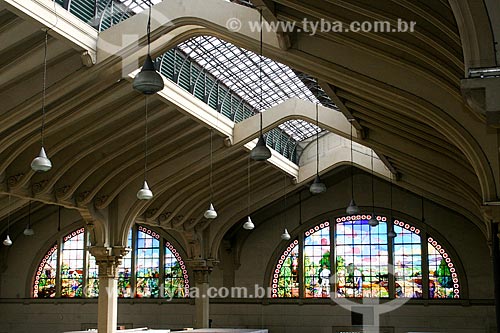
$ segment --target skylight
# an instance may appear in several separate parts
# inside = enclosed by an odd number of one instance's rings
[[[290,98],[295,97],[318,104],[318,99],[306,86],[293,70],[287,66],[264,57],[262,66],[263,72],[261,86],[259,76],[259,55],[214,37],[208,36],[199,36],[182,43],[178,47],[196,62],[234,91],[259,112],[281,103]],[[279,126],[294,139],[301,141],[316,134],[317,127],[302,120],[290,120]]]

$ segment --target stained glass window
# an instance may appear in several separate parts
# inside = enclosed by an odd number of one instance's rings
[[[139,227],[137,242],[136,269],[136,297],[152,297],[154,298],[159,297],[160,246],[159,235],[156,233],[143,227]]]
[[[385,216],[377,216],[379,223],[375,228],[369,225],[370,214],[338,217],[334,226],[325,221],[305,231],[302,235],[304,245],[300,247],[300,239],[295,240],[287,246],[280,256],[271,276],[272,297],[300,297],[313,298],[336,297],[361,298],[460,298],[460,287],[457,269],[443,246],[420,229],[403,221],[395,220],[389,225]],[[390,239],[387,232],[393,227],[398,237]],[[391,264],[395,270],[393,280],[389,275]],[[428,295],[424,294],[424,287],[429,284]],[[428,268],[429,276],[423,276]],[[330,244],[332,232],[334,241]],[[424,248],[428,255],[423,255]],[[331,261],[334,269],[330,268]],[[426,245],[422,243],[427,239]]]
[[[80,228],[64,237],[63,240],[62,251],[61,274],[61,297],[83,297],[83,289],[84,259],[84,228]]]
[[[298,273],[299,265],[299,249],[298,240],[295,240],[291,243],[290,243],[285,251],[281,256],[273,274],[272,287],[272,297],[299,297],[299,271]]]
[[[98,297],[99,291],[98,268],[96,261],[94,257],[90,255],[88,260],[89,262],[87,270],[87,280],[86,293],[87,297],[93,298]]]
[[[304,293],[305,297],[330,297],[330,277],[331,273],[330,268],[330,233],[329,222],[325,222],[305,232],[304,249]]]
[[[51,298],[56,296],[56,285],[57,263],[57,244],[54,244],[46,254],[39,265],[37,269],[34,283],[33,294],[34,297],[43,298]]]
[[[185,264],[177,251],[170,242],[166,242],[165,245],[164,271],[165,269],[164,292],[164,297],[171,298],[183,298],[189,296],[189,280]]]
[[[420,235],[421,231],[417,228],[401,221],[394,220],[394,230],[398,235],[394,240],[394,265],[395,287],[395,297],[418,298],[423,298],[422,265],[422,248]]]
[[[177,249],[169,242],[161,238],[157,232],[141,226],[131,228],[128,237],[127,247],[132,248],[122,260],[122,264],[118,268],[118,274],[117,289],[119,297],[156,297],[179,298],[189,297],[189,277],[185,263]],[[98,297],[99,292],[98,267],[94,257],[85,250],[86,235],[84,227],[66,235],[52,246],[38,265],[33,284],[33,297],[38,298],[59,297]],[[58,256],[62,257],[58,263]]]
[[[337,297],[388,297],[388,251],[387,226],[384,218],[379,217],[379,223],[377,227],[372,227],[368,224],[368,220],[372,216],[362,215],[364,216],[348,217],[342,218],[337,220],[335,237],[336,253],[336,285]]]
[[[133,297],[132,286],[132,257],[133,251],[129,251],[122,259],[122,263],[118,270],[118,279],[117,283],[118,289],[118,296],[122,298],[129,298]],[[132,247],[132,242],[133,234],[131,229],[128,235],[127,247],[131,249]]]
[[[458,276],[454,264],[445,249],[435,240],[431,237],[428,237],[428,251],[429,273],[429,298],[460,298],[460,288]]]

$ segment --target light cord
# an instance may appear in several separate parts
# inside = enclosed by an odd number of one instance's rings
[[[247,201],[247,214],[249,217],[250,209],[250,157],[248,157],[247,172],[247,186],[248,190]]]
[[[43,148],[44,144],[45,121],[45,113],[46,97],[47,75],[47,60],[48,38],[48,33],[49,29],[47,29],[45,33],[44,55],[43,66],[43,79],[42,100],[42,114],[41,135],[41,145]]]
[[[317,176],[319,176],[319,134],[320,130],[319,125],[319,115],[318,111],[319,107],[317,102],[316,104],[316,125],[317,129],[316,138],[316,166]]]
[[[262,26],[263,20],[263,16],[262,9],[259,9],[260,17],[260,49],[259,66],[259,70],[260,92],[260,103],[259,101],[260,107],[260,136],[264,135],[263,134],[263,119],[262,115],[263,107],[263,80],[262,76],[263,68],[262,70],[263,54],[263,24]]]
[[[11,211],[10,213],[11,203],[11,196],[9,193],[8,198],[8,217],[7,215],[8,219],[7,218],[8,222],[7,234],[10,235],[10,219]]]
[[[150,37],[151,29],[151,6],[149,6],[148,20],[147,25],[147,32],[148,50],[148,55],[150,55],[150,47],[151,41]]]
[[[209,177],[210,193],[210,200],[212,204],[213,198],[213,128],[210,128],[210,173]]]
[[[374,163],[373,150],[371,150],[371,185],[372,203],[372,210],[374,211],[374,175]]]
[[[350,122],[350,149],[351,175],[351,199],[354,200],[354,175],[353,156],[353,140],[352,125]]]
[[[29,201],[28,210],[28,229],[31,228],[31,200]]]
[[[148,156],[148,98],[146,94],[145,99],[145,123],[144,142],[144,179],[146,182],[147,178],[147,174],[148,168],[147,170]]]

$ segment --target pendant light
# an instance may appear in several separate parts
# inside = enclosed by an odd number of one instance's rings
[[[148,183],[147,182],[147,168],[148,146],[148,99],[146,95],[145,100],[145,122],[144,151],[144,180],[142,188],[137,192],[137,198],[140,200],[149,200],[153,198],[153,194],[149,187]]]
[[[12,241],[10,238],[10,215],[11,197],[9,193],[8,200],[8,209],[7,223],[8,221],[7,234],[6,238],[3,242],[3,245],[7,246],[11,246],[13,242]]]
[[[258,161],[264,161],[270,158],[272,154],[270,150],[267,146],[263,133],[263,118],[262,114],[263,102],[263,80],[262,75],[263,41],[263,29],[260,29],[260,46],[259,69],[260,93],[260,132],[257,144],[250,152],[250,156],[253,160]],[[260,25],[262,28],[262,11],[260,8]]]
[[[210,132],[210,173],[209,177],[210,195],[210,201],[209,208],[205,211],[204,216],[207,219],[214,219],[217,217],[217,213],[213,205],[213,178],[212,180],[213,174],[213,130],[211,127]]]
[[[316,195],[320,194],[325,193],[327,189],[325,184],[321,181],[319,174],[319,134],[320,130],[319,125],[319,115],[318,111],[319,107],[317,102],[316,105],[316,125],[317,129],[316,138],[316,175],[314,180],[309,189],[311,193],[311,194]],[[318,86],[317,79],[316,81],[316,85]]]
[[[248,159],[247,174],[247,188],[248,192],[247,199],[247,221],[243,224],[243,228],[246,230],[251,230],[255,227],[251,219],[250,214],[250,166],[250,159]]]
[[[144,94],[149,95],[154,94],[160,91],[164,88],[164,84],[163,80],[161,76],[156,70],[152,59],[150,53],[150,46],[151,42],[150,38],[151,32],[151,7],[150,5],[147,26],[147,34],[148,50],[147,55],[145,61],[141,70],[135,77],[133,81],[133,88],[138,91]]]
[[[390,179],[390,215],[389,226],[390,224],[388,235],[389,238],[393,238],[397,237],[397,233],[394,231],[393,214],[393,180],[392,178],[393,176],[391,172]]]
[[[287,215],[287,196],[286,192],[287,178],[285,174],[284,179],[284,227],[284,231],[281,235],[281,239],[286,241],[290,240],[291,237],[286,227]]]
[[[29,201],[28,210],[28,223],[26,227],[23,232],[24,235],[27,236],[32,236],[34,235],[34,231],[31,226],[31,201]]]
[[[350,123],[351,127],[350,128],[350,155],[351,163],[350,167],[351,171],[351,200],[348,207],[346,209],[346,213],[349,215],[354,215],[359,214],[360,211],[358,206],[356,204],[354,198],[354,176],[353,155],[353,142],[352,123]],[[348,121],[353,122],[353,118]]]
[[[43,63],[43,76],[42,99],[42,120],[40,132],[41,134],[41,148],[39,154],[31,163],[31,167],[33,171],[38,172],[47,172],[52,168],[52,164],[50,160],[47,156],[44,146],[45,115],[45,102],[46,95],[47,59],[48,37],[48,28],[45,32],[44,60]]]
[[[379,222],[376,217],[375,214],[374,209],[375,211],[374,196],[374,167],[373,154],[373,150],[371,150],[371,185],[372,205],[372,213],[371,217],[368,222],[371,227],[375,227],[379,225]]]

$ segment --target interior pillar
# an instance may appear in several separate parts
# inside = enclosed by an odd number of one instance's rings
[[[112,251],[112,249],[103,247],[94,247],[90,249],[91,254],[95,257],[98,268],[99,286],[98,309],[98,333],[116,333],[117,325],[118,310],[117,306],[118,294],[117,289],[118,267],[120,266],[122,257],[127,253],[123,249],[120,251]]]
[[[209,281],[210,275],[212,268],[204,266],[206,267],[195,268],[194,272],[197,291],[197,294],[195,298],[195,306],[196,310],[195,327],[197,328],[210,328],[210,310],[209,308],[210,306],[208,290],[210,286]]]

